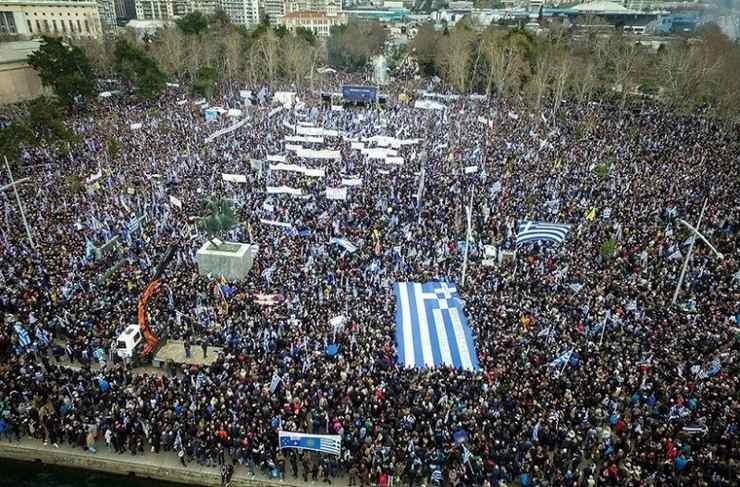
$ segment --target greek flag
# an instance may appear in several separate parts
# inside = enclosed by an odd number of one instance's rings
[[[708,368],[701,369],[697,375],[697,379],[706,379],[715,375],[721,370],[721,363],[719,358],[715,358],[710,364]]]
[[[463,304],[459,298],[455,285],[441,280],[424,283],[403,282],[395,284],[396,304],[396,348],[398,352],[398,365],[405,367],[433,367],[448,366],[460,369],[478,371],[479,365],[472,333],[463,310]]]
[[[559,244],[563,241],[570,227],[569,225],[561,224],[555,224],[523,220],[518,227],[516,243],[517,246],[527,243],[538,241],[551,241]]]
[[[48,333],[44,329],[39,326],[37,326],[35,331],[35,335],[37,340],[41,345],[46,346],[48,345],[50,341]]]
[[[30,346],[31,340],[27,331],[19,324],[15,324],[14,328],[20,345],[24,348]]]
[[[572,349],[566,351],[558,357],[547,364],[551,367],[561,366],[570,360],[571,356],[574,351],[573,347]]]
[[[341,437],[338,435],[319,435],[291,432],[279,431],[279,445],[281,449],[286,448],[292,448],[315,451],[336,455],[340,455],[341,445]]]
[[[270,389],[269,389],[271,394],[274,394],[277,388],[281,381],[281,378],[275,373],[272,378],[271,381],[270,385]]]

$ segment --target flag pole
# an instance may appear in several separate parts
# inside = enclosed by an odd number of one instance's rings
[[[471,233],[472,208],[473,196],[474,193],[472,187],[471,189],[470,201],[467,210],[467,226],[465,244],[464,255],[461,284],[463,287],[465,284],[468,258],[469,244]]]
[[[693,238],[691,242],[685,259],[683,265],[679,278],[678,282],[673,295],[671,304],[675,305],[682,286],[683,282],[690,258],[692,253],[696,238]],[[707,204],[708,198],[705,198],[696,227],[696,231],[698,234],[698,228],[700,227]]]

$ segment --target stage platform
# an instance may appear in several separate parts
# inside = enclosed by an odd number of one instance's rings
[[[183,364],[202,366],[207,366],[212,364],[216,359],[218,354],[222,352],[222,348],[209,346],[207,350],[207,355],[204,359],[202,348],[198,343],[191,346],[191,358],[186,358],[182,340],[169,340],[163,344],[155,355],[152,362],[155,367],[162,367],[167,365],[171,360],[178,365]]]

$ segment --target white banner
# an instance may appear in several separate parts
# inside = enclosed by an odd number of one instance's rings
[[[204,142],[208,143],[216,138],[220,136],[238,129],[247,123],[248,118],[243,118],[232,125],[228,127],[219,130],[215,132],[206,138]]]
[[[182,209],[182,201],[177,198],[174,196],[170,195],[169,198],[170,203],[175,206],[176,206],[181,209]]]
[[[337,150],[323,150],[305,149],[301,149],[296,151],[297,158],[298,157],[309,159],[324,159],[341,161],[341,152]]]
[[[297,126],[296,129],[297,134],[302,135],[314,136],[337,137],[339,136],[339,131],[330,129],[325,129],[322,127],[313,127]]]
[[[365,144],[362,142],[351,142],[351,149],[356,150],[361,150],[365,148]]]
[[[131,130],[136,130],[141,128],[142,127],[142,123],[134,123],[129,125]]]
[[[386,157],[385,159],[385,163],[387,164],[402,165],[404,164],[404,158],[402,157]]]
[[[361,186],[362,184],[362,179],[360,178],[342,178],[342,183],[340,183],[344,186]]]
[[[270,162],[280,162],[285,163],[287,160],[285,155],[268,155],[266,159]]]
[[[326,187],[326,195],[327,199],[332,200],[347,200],[347,188],[336,188]]]
[[[264,219],[260,219],[261,224],[276,226],[287,228],[293,228],[292,224],[286,222],[282,222],[274,220]]]
[[[234,174],[230,174],[222,173],[222,179],[225,181],[239,183],[246,183],[247,179],[245,175]]]
[[[271,164],[268,168],[272,171],[277,171],[281,170],[286,171],[297,172],[305,175],[311,177],[325,177],[325,170],[322,168],[313,169],[298,165],[294,164],[288,164],[280,163],[278,164]]]
[[[91,175],[85,179],[85,184],[90,184],[94,182],[102,177],[102,170],[99,168],[97,172]]]
[[[266,191],[269,194],[287,194],[299,196],[302,195],[302,189],[294,188],[286,186],[267,186]]]
[[[297,152],[304,148],[300,145],[290,144],[285,144],[285,147],[286,151],[290,151]]]
[[[464,168],[464,173],[467,174],[472,174],[478,172],[478,166],[468,166]]]
[[[445,110],[446,106],[438,102],[430,100],[416,100],[414,104],[415,108],[431,110]]]

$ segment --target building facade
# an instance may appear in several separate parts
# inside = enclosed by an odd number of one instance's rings
[[[260,0],[259,5],[259,9],[260,21],[265,16],[269,16],[270,24],[274,26],[280,24],[280,20],[285,14],[285,2],[282,0]]]
[[[259,5],[259,0],[221,0],[220,5],[234,24],[250,27],[256,25],[260,22]]]
[[[135,0],[114,0],[114,5],[116,17],[120,19],[130,20],[136,18],[136,4]]]
[[[99,37],[103,32],[100,17],[99,5],[96,1],[54,0],[30,0],[26,1],[16,0],[0,0],[0,32],[30,37],[43,35],[47,35],[76,38],[89,37]]]
[[[136,0],[135,5],[136,20],[169,20],[175,18],[175,4],[176,2],[164,0]]]
[[[281,18],[280,23],[285,26],[288,30],[293,31],[297,28],[300,27],[313,31],[316,36],[320,38],[325,38],[329,36],[331,27],[338,25],[343,25],[347,23],[347,16],[343,13],[339,13],[331,15],[325,12],[304,11],[300,12],[293,12],[286,15]]]
[[[104,31],[108,31],[117,28],[116,17],[115,0],[96,0],[98,7],[99,15],[102,27]]]

